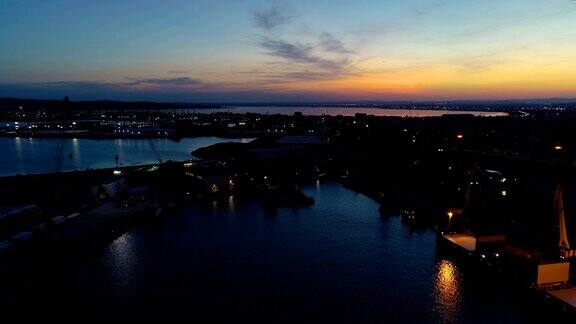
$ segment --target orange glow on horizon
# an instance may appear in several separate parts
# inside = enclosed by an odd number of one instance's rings
[[[566,63],[550,68],[529,65],[517,66],[513,64],[479,71],[464,71],[450,66],[413,69],[400,69],[375,73],[360,73],[356,75],[346,75],[324,80],[305,80],[281,83],[270,89],[280,91],[329,93],[337,97],[364,99],[376,99],[383,97],[419,99],[498,99],[523,98],[576,97],[576,63]]]

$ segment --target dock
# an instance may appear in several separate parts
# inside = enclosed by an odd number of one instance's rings
[[[442,236],[443,239],[448,241],[453,244],[470,252],[474,252],[476,249],[476,244],[477,240],[473,235],[466,233],[458,233],[456,234],[447,234]]]
[[[144,214],[153,210],[153,204],[147,203],[142,203],[132,206],[125,207],[113,202],[107,202],[79,216],[69,223],[65,224],[59,231],[60,237],[64,239],[76,239],[88,237],[98,232],[112,229],[119,224],[128,222],[138,215]]]
[[[576,309],[576,287],[571,287],[573,288],[569,288],[553,290],[547,291],[547,294],[572,307]]]

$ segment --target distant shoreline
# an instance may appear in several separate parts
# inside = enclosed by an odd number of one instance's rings
[[[184,109],[232,109],[250,107],[273,107],[277,108],[286,107],[317,108],[366,108],[389,109],[432,110],[450,110],[471,111],[489,109],[493,111],[501,109],[508,110],[522,107],[531,108],[543,105],[566,105],[576,109],[576,98],[515,99],[495,100],[440,100],[418,101],[332,101],[310,102],[217,102],[210,103],[145,101],[97,100],[74,100],[66,101],[54,99],[0,98],[0,109],[45,109],[100,110],[161,110]]]

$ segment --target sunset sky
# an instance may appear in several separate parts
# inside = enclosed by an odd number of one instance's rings
[[[74,99],[104,99],[221,102],[376,100],[431,100],[576,97],[576,0],[311,0],[304,1],[210,0],[98,0],[0,0],[0,97],[57,98],[67,95]]]

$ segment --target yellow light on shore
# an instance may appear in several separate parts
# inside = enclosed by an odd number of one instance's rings
[[[450,220],[453,216],[455,214],[451,211],[450,210],[447,214]]]
[[[459,139],[463,139],[464,137],[464,135],[462,134],[457,134],[457,138]]]
[[[554,145],[554,149],[557,151],[559,151],[563,149],[564,148],[560,145],[556,145],[555,147]]]

